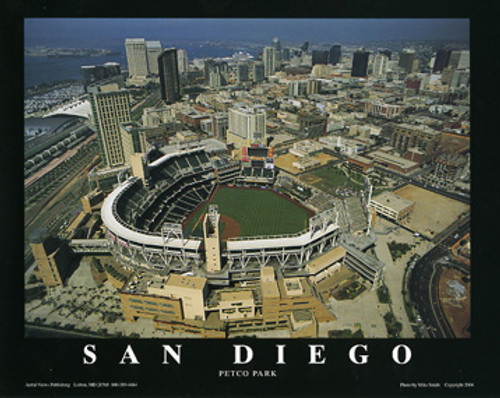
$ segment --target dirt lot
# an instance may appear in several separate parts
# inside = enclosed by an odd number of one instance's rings
[[[446,133],[442,133],[441,143],[444,152],[451,153],[460,153],[469,148],[470,146],[470,141],[469,137],[461,136],[454,134]]]
[[[337,160],[337,158],[328,154],[321,152],[317,154],[313,157],[317,160],[323,165],[333,161]]]
[[[280,168],[294,175],[295,175],[301,172],[302,171],[292,165],[295,161],[299,159],[299,157],[289,153],[287,153],[287,154],[279,156],[280,157],[275,158],[275,165]]]
[[[280,168],[294,175],[302,172],[301,170],[293,166],[293,163],[300,158],[290,153],[288,153],[275,158],[275,165]],[[337,158],[328,154],[321,152],[312,157],[321,163],[317,166],[320,167],[330,162],[337,160]],[[309,170],[314,170],[314,168],[313,168]]]
[[[407,185],[393,192],[397,195],[415,202],[415,207],[413,212],[405,223],[408,228],[430,238],[436,235],[457,220],[460,214],[470,210],[470,206],[460,202],[413,185]]]
[[[470,338],[471,336],[470,331],[467,330],[470,325],[471,316],[470,295],[470,282],[464,282],[463,278],[464,274],[456,270],[450,269],[445,269],[442,274],[439,283],[439,295],[444,314],[457,338]],[[457,281],[466,288],[466,295],[462,298],[454,298],[448,291],[448,281],[452,280],[456,280]]]

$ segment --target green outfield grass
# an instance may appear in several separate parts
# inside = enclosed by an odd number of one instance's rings
[[[221,187],[216,193],[211,203],[219,205],[219,213],[230,217],[237,221],[240,227],[240,236],[271,235],[277,234],[294,233],[302,230],[308,226],[308,215],[306,211],[285,199],[280,197],[271,191],[265,190],[253,190]],[[206,213],[208,205],[204,205],[189,221],[184,228],[184,234],[192,234],[198,236],[202,236],[202,226],[201,222],[197,223],[201,214]]]

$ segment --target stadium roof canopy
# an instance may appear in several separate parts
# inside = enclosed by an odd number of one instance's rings
[[[66,104],[60,107],[44,116],[44,117],[48,117],[56,115],[62,115],[75,116],[85,118],[89,118],[91,110],[90,104],[88,100],[77,100],[69,104]]]

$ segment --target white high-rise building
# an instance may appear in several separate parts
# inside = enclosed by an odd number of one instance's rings
[[[384,54],[379,54],[375,56],[373,67],[373,76],[378,77],[385,77],[386,75],[387,70],[389,62],[389,58]]]
[[[160,41],[146,41],[147,56],[148,64],[148,70],[150,74],[158,75],[158,57],[162,52],[162,47]]]
[[[178,70],[180,74],[182,74],[188,71],[188,57],[186,51],[183,49],[178,49],[177,52],[178,66]]]
[[[468,50],[462,50],[460,51],[452,51],[448,65],[448,68],[461,69],[468,69],[470,66],[470,51]]]
[[[267,77],[273,75],[276,70],[277,63],[276,56],[276,51],[274,47],[265,47],[263,53],[263,59],[265,76]]]
[[[128,123],[131,121],[130,100],[129,91],[121,88],[121,82],[102,82],[88,86],[88,95],[91,106],[92,114],[92,122],[97,133],[97,138],[101,154],[101,158],[107,167],[116,167],[124,164],[125,160],[120,129],[120,123]]]
[[[278,61],[281,60],[281,45],[280,41],[278,37],[274,37],[272,41],[272,44],[276,51],[276,58]]]
[[[288,95],[292,97],[296,97],[304,95],[307,93],[307,82],[305,81],[293,81],[289,83],[288,84]]]
[[[209,86],[212,88],[220,88],[222,85],[222,77],[220,73],[216,71],[213,71],[209,73]]]
[[[228,118],[228,126],[227,143],[233,143],[235,147],[240,148],[254,144],[258,144],[265,145],[266,132],[265,119],[266,121],[265,108],[261,106],[241,106],[241,107],[229,109]]]
[[[147,55],[146,40],[143,38],[135,38],[131,39],[125,39],[126,52],[129,77],[145,77],[149,75],[148,59]]]

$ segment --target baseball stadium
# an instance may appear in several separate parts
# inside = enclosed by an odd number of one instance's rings
[[[306,264],[314,258],[339,246],[338,237],[345,228],[345,216],[340,209],[334,206],[320,212],[315,212],[298,201],[277,191],[275,187],[276,170],[267,163],[273,159],[256,164],[248,162],[232,162],[228,159],[211,160],[203,146],[184,149],[158,157],[148,153],[133,160],[131,176],[124,175],[116,188],[108,195],[102,206],[101,215],[106,231],[106,246],[123,265],[139,270],[145,270],[159,275],[178,274],[194,274],[206,277],[212,285],[229,286],[232,282],[258,279],[261,268],[271,265],[279,268],[284,275],[308,276]],[[364,254],[353,250],[346,263],[372,284],[379,278],[379,268],[359,257]],[[85,242],[73,241],[73,249]]]

